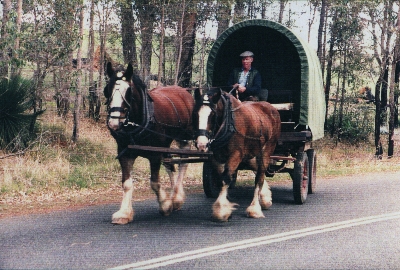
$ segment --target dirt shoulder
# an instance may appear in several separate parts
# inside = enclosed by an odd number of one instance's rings
[[[90,206],[109,204],[120,204],[122,197],[122,188],[118,185],[104,189],[92,189],[70,190],[63,192],[43,192],[43,194],[23,194],[25,193],[12,194],[0,200],[0,219],[24,215],[49,213],[55,211],[62,211],[74,209],[78,209]],[[133,201],[139,201],[156,198],[150,187],[146,188],[136,189],[133,196]],[[203,192],[201,185],[195,185],[185,190],[187,195],[189,194]]]

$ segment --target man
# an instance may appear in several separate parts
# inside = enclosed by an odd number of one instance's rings
[[[254,54],[250,51],[246,51],[239,55],[242,59],[242,68],[235,68],[231,74],[228,81],[228,85],[230,85],[238,91],[239,100],[244,101],[258,101],[258,95],[260,91],[261,87],[261,76],[259,72],[255,69],[251,67],[253,60]]]

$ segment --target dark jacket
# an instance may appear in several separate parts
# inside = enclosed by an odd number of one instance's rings
[[[250,96],[256,96],[259,94],[261,87],[261,76],[257,69],[251,68],[249,71],[249,73],[245,87],[246,87],[246,91],[242,93],[239,94],[239,100],[243,100]],[[230,86],[235,84],[238,83],[239,79],[240,72],[242,72],[242,68],[235,68],[229,77],[228,84]]]

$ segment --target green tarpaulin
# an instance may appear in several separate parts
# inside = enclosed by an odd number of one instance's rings
[[[268,102],[273,103],[294,103],[294,110],[288,118],[295,123],[310,128],[314,140],[321,139],[324,135],[325,102],[322,75],[319,62],[315,50],[289,29],[281,24],[267,20],[247,20],[234,25],[221,34],[215,42],[209,54],[207,65],[207,81],[209,86],[216,86],[228,91],[230,90],[227,81],[232,68],[241,66],[240,53],[248,50],[254,53],[253,67],[259,70],[262,76],[262,88],[267,88],[269,93]]]

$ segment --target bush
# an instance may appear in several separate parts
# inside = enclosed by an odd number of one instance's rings
[[[15,76],[9,80],[5,78],[0,80],[0,148],[10,151],[17,151],[25,148],[31,138],[31,134],[29,129],[32,123],[37,117],[33,114],[29,114],[28,111],[32,107],[33,101],[31,93],[32,93],[32,82],[21,77]]]
[[[351,107],[344,111],[342,118],[342,123],[341,128],[337,127],[339,121],[337,115],[331,115],[327,120],[327,127],[330,132],[333,128],[335,130],[336,134],[341,140],[346,141],[351,143],[368,142],[372,135],[374,131],[374,112],[369,105],[356,105],[355,107]],[[335,127],[332,126],[335,121]]]

